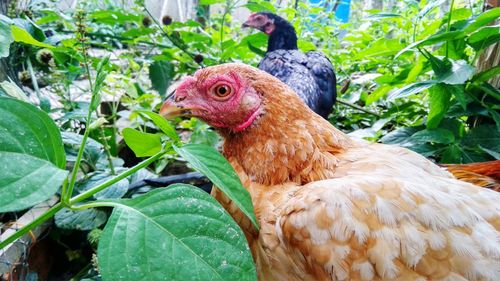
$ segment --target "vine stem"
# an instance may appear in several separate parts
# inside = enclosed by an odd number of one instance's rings
[[[111,185],[116,183],[121,180],[131,175],[137,171],[141,169],[146,167],[158,159],[166,153],[163,150],[145,160],[141,162],[132,168],[119,174],[115,177],[107,181],[88,190],[74,197],[69,200],[70,205],[80,202],[90,197],[100,191]]]
[[[128,170],[121,173],[115,177],[78,195],[68,200],[69,205],[67,206],[71,209],[76,208],[77,210],[80,206],[72,207],[71,205],[82,201],[92,196],[98,192],[115,183],[131,175],[141,169],[146,167],[163,156],[166,152],[162,150],[158,153],[143,161]],[[13,234],[2,241],[0,241],[0,249],[2,249],[30,231],[37,226],[43,223],[55,215],[55,214],[66,206],[61,202],[59,202],[28,224],[22,227]],[[97,205],[99,202],[89,203],[84,205],[99,207],[112,207],[111,203],[104,205]]]
[[[449,32],[451,24],[451,20],[452,16],[453,8],[455,0],[452,0],[451,3],[448,18],[446,32]],[[447,40],[446,43],[445,47],[446,47],[445,53],[445,57],[448,58],[449,48],[449,40]]]
[[[89,127],[91,120],[92,110],[89,110],[87,114],[86,121],[86,126],[85,130],[79,150],[77,156],[76,160],[73,167],[67,191],[65,194],[62,194],[61,201],[65,206],[69,206],[69,199],[72,195],[78,172],[83,155],[85,147],[90,131]],[[90,103],[91,105],[95,103],[96,93],[94,93],[92,80],[90,74],[90,70],[89,68],[87,55],[85,50],[83,50],[83,55],[85,68],[87,73],[91,91],[92,92],[91,99]]]

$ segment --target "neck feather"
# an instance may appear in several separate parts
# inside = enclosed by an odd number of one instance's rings
[[[220,130],[225,140],[223,151],[226,157],[237,161],[252,181],[262,184],[269,185],[281,184],[287,182],[294,182],[301,184],[333,177],[338,160],[335,155],[351,145],[350,138],[335,128],[328,122],[313,112],[299,99],[297,95],[286,86],[278,83],[275,90],[276,94],[264,95],[264,113],[250,126],[244,131],[237,133],[226,130]],[[270,83],[266,83],[269,92]]]
[[[267,53],[272,51],[281,49],[290,50],[298,49],[297,44],[297,38],[296,33],[292,25],[282,27],[277,27],[275,31],[269,36],[268,42],[268,46]]]

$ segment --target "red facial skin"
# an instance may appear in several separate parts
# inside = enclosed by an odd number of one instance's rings
[[[241,132],[251,125],[262,112],[261,105],[261,96],[251,86],[249,82],[244,80],[241,76],[234,72],[214,75],[207,78],[200,77],[200,73],[198,71],[193,77],[189,76],[185,78],[181,85],[177,88],[173,99],[165,103],[164,107],[170,107],[175,106],[191,112],[188,114],[183,114],[197,117],[203,120],[215,128],[228,129],[234,132]],[[218,95],[217,90],[224,86],[227,95]]]
[[[254,13],[249,16],[247,20],[243,25],[243,27],[251,27],[259,30],[269,35],[275,30],[275,26],[273,20],[268,18],[267,16],[260,14]]]

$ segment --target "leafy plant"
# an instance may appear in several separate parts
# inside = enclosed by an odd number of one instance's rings
[[[250,199],[231,167],[217,151],[220,139],[211,127],[196,119],[167,121],[155,113],[164,97],[170,93],[174,82],[204,66],[233,61],[256,65],[265,53],[267,38],[265,34],[241,29],[241,23],[233,17],[235,9],[244,8],[252,12],[267,11],[276,12],[292,22],[298,33],[299,48],[304,51],[317,49],[327,54],[336,68],[340,97],[329,119],[333,124],[354,136],[406,147],[443,163],[463,163],[499,159],[500,139],[499,90],[488,82],[500,74],[498,65],[479,71],[478,62],[487,48],[499,41],[499,26],[489,24],[500,15],[499,8],[482,12],[482,1],[477,0],[451,4],[449,10],[442,10],[444,1],[384,1],[384,10],[363,10],[364,1],[352,1],[350,23],[337,22],[331,6],[312,5],[304,1],[272,1],[202,0],[196,10],[196,20],[176,21],[169,16],[154,18],[142,1],[127,5],[114,1],[82,1],[75,11],[60,12],[53,1],[34,1],[28,11],[11,11],[9,17],[0,16],[0,54],[16,74],[0,84],[0,95],[14,98],[0,97],[0,162],[3,178],[0,182],[0,212],[18,212],[59,193],[61,201],[46,213],[0,244],[4,247],[42,222],[54,216],[57,227],[67,230],[91,231],[94,242],[102,238],[96,251],[103,279],[136,279],[143,271],[153,272],[147,278],[176,274],[179,279],[192,271],[217,280],[228,276],[232,279],[255,279],[255,270],[242,233],[224,211],[214,200],[190,186],[179,185],[153,190],[149,187],[134,188],[134,184],[146,178],[179,173],[193,169],[203,173],[235,202],[256,226]],[[220,4],[223,13],[208,13],[208,5]],[[92,273],[88,278],[98,278],[95,263],[88,258]],[[204,242],[207,236],[215,239],[213,244]]]

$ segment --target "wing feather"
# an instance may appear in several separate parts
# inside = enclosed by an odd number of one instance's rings
[[[303,186],[279,211],[275,227],[282,244],[295,254],[306,257],[306,267],[310,270],[321,268],[317,276],[324,275],[330,280],[373,280],[375,276],[383,279],[404,278],[417,278],[437,280],[457,276],[473,280],[500,280],[500,233],[479,213],[478,209],[488,210],[499,215],[498,209],[492,207],[500,197],[490,190],[469,192],[463,191],[477,189],[466,184],[452,188],[445,188],[456,181],[452,179],[444,179],[436,184],[442,188],[429,187],[421,183],[388,178],[358,175],[352,178],[346,177],[316,182]],[[478,205],[479,197],[482,205]],[[472,196],[463,196],[468,193]]]

